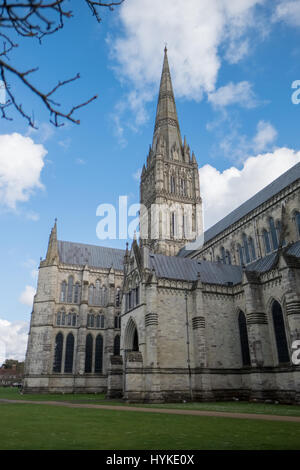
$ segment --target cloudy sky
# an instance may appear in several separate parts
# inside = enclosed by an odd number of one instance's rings
[[[65,109],[98,94],[98,99],[77,113],[81,120],[80,126],[68,124],[58,129],[50,125],[48,113],[21,83],[9,76],[9,83],[18,100],[29,113],[34,112],[39,130],[29,129],[24,120],[11,110],[12,121],[0,120],[0,247],[1,253],[0,286],[0,354],[23,359],[33,298],[35,291],[40,257],[45,256],[50,229],[57,216],[59,239],[124,248],[125,240],[98,240],[96,233],[98,204],[117,204],[119,196],[127,195],[130,203],[137,203],[139,196],[138,178],[152,138],[157,96],[165,43],[167,43],[169,59],[181,128],[198,160],[206,229],[300,160],[300,104],[300,10],[300,0],[147,0],[126,0],[120,8],[103,12],[103,22],[98,26],[83,2],[71,2],[75,15],[60,32],[45,39],[41,45],[31,40],[20,41],[20,46],[10,57],[23,70],[39,66],[33,80],[44,90],[49,90],[59,81],[81,73],[81,79],[63,88],[57,97]]]

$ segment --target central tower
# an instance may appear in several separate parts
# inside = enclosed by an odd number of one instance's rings
[[[200,195],[200,188],[198,166],[194,153],[190,154],[190,149],[185,138],[183,144],[181,136],[167,55],[167,48],[165,48],[163,66],[158,99],[153,139],[152,145],[149,150],[147,161],[142,170],[140,186],[140,195],[141,209],[140,213],[141,245],[148,245],[152,252],[175,256],[186,243],[190,242],[200,235],[203,229],[202,216],[202,203]]]

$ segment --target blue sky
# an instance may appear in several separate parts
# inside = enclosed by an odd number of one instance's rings
[[[152,137],[164,45],[168,42],[168,53],[182,136],[186,135],[200,167],[200,182],[205,212],[205,226],[209,226],[300,160],[300,106],[292,103],[292,83],[300,78],[300,1],[239,0],[239,2],[222,0],[191,0],[188,5],[182,0],[125,0],[124,4],[113,12],[102,11],[102,24],[97,23],[83,2],[69,2],[75,14],[57,34],[45,38],[42,44],[28,39],[19,40],[19,48],[11,54],[11,61],[21,69],[40,67],[31,79],[44,90],[52,88],[57,82],[81,73],[81,79],[62,88],[56,97],[66,110],[98,93],[98,99],[75,114],[82,120],[79,126],[69,123],[58,129],[49,124],[49,115],[38,99],[13,77],[9,77],[9,83],[18,100],[29,113],[33,109],[39,129],[35,131],[29,129],[25,120],[11,110],[12,121],[0,120],[0,243],[1,257],[0,336],[12,354],[22,357],[31,310],[30,301],[36,285],[36,272],[40,257],[45,256],[50,230],[57,216],[59,239],[124,248],[125,240],[99,240],[96,235],[96,208],[101,203],[117,204],[119,196],[128,195],[130,204],[139,202],[139,184],[137,175],[145,160]]]

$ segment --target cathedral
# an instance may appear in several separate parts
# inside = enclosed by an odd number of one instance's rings
[[[203,233],[201,188],[197,159],[181,136],[167,55],[165,48],[153,139],[141,176],[140,187],[140,236],[122,250],[58,240],[56,221],[50,235],[46,257],[40,264],[37,290],[32,311],[25,365],[24,392],[106,393],[107,398],[121,398],[128,402],[147,402],[223,400],[272,400],[288,403],[300,403],[300,366],[292,361],[294,342],[300,339],[300,162]]]

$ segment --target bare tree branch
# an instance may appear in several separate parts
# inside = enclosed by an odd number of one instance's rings
[[[9,55],[13,49],[19,46],[10,36],[10,31],[22,37],[35,38],[41,42],[44,37],[55,33],[64,27],[64,20],[72,18],[73,12],[64,7],[68,0],[24,0],[20,3],[15,0],[0,0],[0,76],[5,88],[8,99],[5,103],[0,104],[1,118],[11,120],[7,113],[10,106],[14,107],[21,116],[25,118],[30,126],[36,127],[33,116],[30,116],[17,101],[13,91],[9,86],[7,74],[11,74],[16,77],[39,98],[50,112],[50,122],[58,127],[64,124],[59,121],[66,119],[76,124],[80,124],[80,120],[74,117],[75,111],[87,105],[96,99],[97,95],[93,96],[83,103],[74,106],[68,111],[64,112],[59,109],[60,104],[53,100],[53,95],[62,87],[80,78],[79,73],[74,77],[58,82],[49,92],[43,92],[31,82],[29,76],[38,70],[38,67],[31,68],[25,71],[20,71],[9,63]],[[90,0],[84,0],[90,9],[97,22],[101,22],[100,8],[104,7],[110,10],[122,4],[124,0],[113,2],[102,2]],[[5,34],[3,31],[5,27]]]

